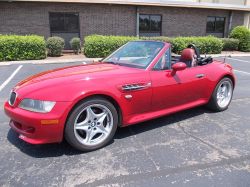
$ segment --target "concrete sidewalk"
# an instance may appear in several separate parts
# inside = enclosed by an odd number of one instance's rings
[[[79,58],[71,58],[69,55],[67,58],[53,57],[53,59],[49,58],[44,59],[40,60],[30,60],[14,61],[10,61],[0,62],[0,66],[10,66],[13,64],[23,64],[30,63],[35,65],[40,64],[53,64],[68,63],[72,63],[82,61],[82,62],[87,61],[94,61],[96,62],[103,58],[88,58],[84,56]],[[222,53],[220,54],[207,54],[207,56],[212,56],[213,58],[218,57],[227,57],[246,56],[250,56],[250,52],[229,51],[228,51],[222,51]],[[204,57],[206,55],[200,55]]]

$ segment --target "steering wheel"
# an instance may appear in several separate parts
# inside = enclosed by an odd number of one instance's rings
[[[196,55],[196,57],[193,57],[196,59],[196,63],[199,64],[201,63],[201,57],[198,49],[196,45],[194,44],[190,44],[186,47],[189,48],[193,47],[195,51]]]

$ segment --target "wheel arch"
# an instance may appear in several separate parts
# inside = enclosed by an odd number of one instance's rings
[[[116,108],[118,116],[118,127],[121,127],[122,125],[123,117],[121,108],[118,102],[112,97],[108,95],[104,94],[91,94],[93,95],[89,95],[83,98],[82,98],[75,103],[70,110],[67,115],[67,117],[65,121],[64,128],[65,130],[65,125],[67,122],[70,115],[74,109],[77,104],[83,101],[92,97],[101,97],[106,99],[110,102],[111,102],[114,107]]]
[[[228,74],[227,74],[223,76],[219,81],[223,78],[226,77],[230,79],[232,81],[233,85],[233,90],[235,87],[235,79],[232,75]]]

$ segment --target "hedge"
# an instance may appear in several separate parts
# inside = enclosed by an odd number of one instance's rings
[[[242,26],[238,26],[236,27],[232,30],[230,34],[230,38],[234,38],[239,40],[239,50],[245,52],[249,52],[250,50],[250,32],[246,27]]]
[[[188,44],[194,44],[197,46],[200,53],[201,54],[217,54],[221,53],[222,47],[223,45],[221,40],[215,37],[211,36],[208,36],[204,37],[180,37],[174,38],[174,43],[172,51],[173,52],[177,54],[181,54],[182,51],[186,48]]]
[[[201,54],[217,54],[221,53],[222,48],[223,44],[222,40],[212,36],[200,37],[178,37],[174,38],[164,37],[144,37],[138,38],[134,37],[114,36],[91,35],[84,38],[85,42],[84,45],[84,50],[83,50],[86,56],[91,57],[102,57],[106,56],[116,49],[124,44],[129,41],[140,40],[146,40],[161,41],[166,42],[172,44],[172,52],[179,54],[189,45],[187,44],[195,44],[198,48]],[[236,43],[236,41],[230,40],[230,42]]]
[[[81,46],[81,42],[80,38],[75,37],[70,40],[70,44],[75,54],[78,54]]]
[[[111,53],[113,51],[117,49],[117,48],[130,41],[139,40],[139,38],[135,37],[116,36],[108,36],[96,35],[92,35],[84,38],[84,46],[83,50],[85,55],[88,57],[104,57]]]
[[[159,41],[166,42],[172,45],[174,45],[174,39],[169,37],[159,36],[161,37],[140,37],[141,40],[148,40]]]
[[[0,38],[0,61],[24,60],[42,59],[46,57],[46,43],[43,37],[35,35],[17,36],[19,35],[1,35]]]
[[[228,38],[220,38],[221,42],[222,40],[223,45],[222,49],[223,51],[227,51],[238,50],[239,42],[239,40],[238,39]]]
[[[60,56],[64,47],[65,43],[65,40],[63,38],[55,36],[56,37],[49,37],[46,42],[46,44],[48,51],[48,56]]]

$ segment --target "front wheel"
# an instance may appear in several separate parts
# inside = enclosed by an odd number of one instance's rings
[[[90,151],[95,150],[104,146],[112,139],[117,128],[118,120],[117,112],[114,106],[107,100],[101,97],[94,97],[84,100],[76,105],[70,115],[67,121],[65,128],[65,137],[70,144],[77,149],[81,151]]]
[[[230,78],[224,77],[218,82],[213,92],[209,102],[206,106],[211,109],[217,111],[222,111],[227,109],[231,101],[233,93],[233,84]]]

